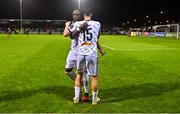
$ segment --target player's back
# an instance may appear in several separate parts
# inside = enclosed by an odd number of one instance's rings
[[[79,26],[84,23],[87,22],[88,26],[87,29],[80,33],[78,40],[78,54],[81,55],[89,55],[98,57],[97,56],[97,42],[99,37],[101,26],[99,22],[91,20],[87,21],[82,21],[78,22],[79,24]]]

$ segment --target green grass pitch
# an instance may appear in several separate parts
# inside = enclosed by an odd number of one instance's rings
[[[92,106],[91,102],[74,105],[72,101],[74,94],[73,82],[64,74],[64,67],[66,58],[70,45],[70,40],[64,38],[60,35],[54,35],[50,36],[46,35],[31,35],[28,37],[24,35],[13,35],[11,39],[7,39],[5,35],[0,35],[0,112],[18,112],[16,113],[31,112],[51,112],[55,113],[62,112],[84,112],[88,113],[101,112],[150,112],[154,113],[167,112],[180,112],[180,40],[175,39],[153,38],[148,38],[142,37],[132,38],[125,36],[101,36],[100,41],[106,51],[106,55],[103,57],[99,57],[100,70],[99,75],[99,95],[102,101],[96,106]]]

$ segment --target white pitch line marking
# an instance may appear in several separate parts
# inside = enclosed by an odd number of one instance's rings
[[[172,48],[159,48],[145,49],[118,49],[108,46],[101,44],[102,46],[111,50],[118,51],[173,51],[180,50],[180,49]]]

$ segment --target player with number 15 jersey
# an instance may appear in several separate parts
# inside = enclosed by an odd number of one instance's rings
[[[80,32],[78,39],[77,54],[80,55],[88,55],[96,57],[98,56],[97,53],[98,52],[97,49],[97,42],[99,37],[101,26],[99,22],[91,20],[86,21],[85,19],[84,21],[80,21],[75,23],[73,28],[69,31],[73,32],[75,29],[79,29],[77,28],[84,23],[87,23],[88,26],[86,30],[85,28],[85,30]]]
[[[71,31],[73,36],[77,36],[78,40],[77,53],[77,74],[75,82],[75,97],[73,98],[74,102],[75,103],[79,103],[80,89],[80,85],[82,75],[83,77],[84,68],[86,68],[88,72],[88,73],[92,78],[92,85],[91,83],[92,89],[92,104],[95,105],[100,101],[99,97],[98,96],[98,90],[97,86],[98,82],[97,78],[98,74],[98,57],[97,53],[99,48],[101,55],[104,55],[104,52],[100,45],[98,41],[100,33],[101,26],[99,22],[91,20],[92,18],[92,13],[91,9],[85,9],[84,12],[84,21],[80,21],[75,23],[74,26]]]

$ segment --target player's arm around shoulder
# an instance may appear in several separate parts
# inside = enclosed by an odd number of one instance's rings
[[[86,21],[81,21],[75,24],[75,28],[73,32],[72,31],[72,36],[73,38],[77,38],[77,37],[80,33],[82,31],[86,29],[87,29],[88,25]]]

